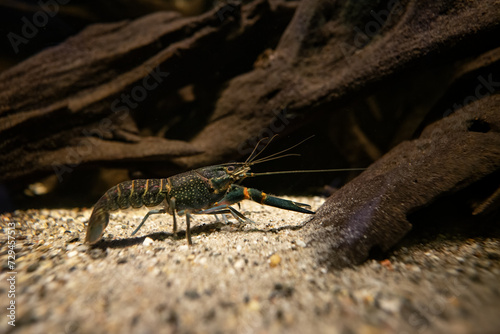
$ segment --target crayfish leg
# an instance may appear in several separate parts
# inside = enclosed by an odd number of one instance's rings
[[[213,215],[222,214],[224,218],[225,213],[226,214],[231,214],[234,218],[243,223],[255,223],[255,222],[248,218],[232,207],[226,204],[223,205],[221,205],[204,210],[198,211],[194,213],[199,214],[215,214]]]
[[[190,227],[190,223],[191,215],[188,213],[186,213],[186,239],[189,246],[192,246],[191,232]]]
[[[165,209],[157,209],[155,210],[150,210],[143,219],[137,228],[133,231],[132,236],[136,234],[143,225],[150,215],[155,214],[161,214],[166,213]]]
[[[169,209],[173,216],[173,234],[175,238],[177,234],[177,230],[176,211],[176,202],[175,197],[173,197],[169,200],[168,205]]]
[[[275,196],[269,195],[257,189],[244,187],[233,184],[228,191],[225,196],[217,205],[229,205],[234,204],[246,199],[265,205],[272,206],[287,210],[310,214],[314,214],[314,212],[309,210],[310,206],[308,204],[300,203],[280,198]]]

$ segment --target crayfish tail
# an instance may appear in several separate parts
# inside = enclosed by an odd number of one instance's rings
[[[89,244],[94,244],[98,242],[102,238],[104,231],[108,224],[109,220],[109,211],[102,207],[103,206],[96,205],[89,220],[85,240],[85,242]]]

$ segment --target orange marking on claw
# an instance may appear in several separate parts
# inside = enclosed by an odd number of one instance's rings
[[[267,197],[267,194],[263,192],[261,193],[262,197],[261,202],[259,203],[263,204],[265,201]]]
[[[243,191],[244,193],[244,199],[251,199],[250,195],[248,191],[248,188],[245,187]]]

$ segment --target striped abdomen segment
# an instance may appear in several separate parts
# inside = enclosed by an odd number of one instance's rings
[[[169,188],[168,183],[166,179],[138,179],[140,180],[125,181],[109,189],[99,200],[95,205],[87,227],[86,242],[91,244],[95,243],[101,239],[105,228],[107,227],[109,220],[109,212],[132,207],[139,208],[144,205],[149,206],[155,206],[161,204],[165,198]]]
[[[161,204],[165,198],[166,194],[162,189],[167,180],[164,179],[137,179],[139,180],[125,181],[113,187],[106,192],[96,205],[96,207],[99,206],[100,202],[110,211],[114,211],[120,209],[135,208],[139,208],[143,206],[155,206]]]

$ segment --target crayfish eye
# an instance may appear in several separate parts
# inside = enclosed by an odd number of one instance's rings
[[[229,166],[226,168],[227,172],[232,173],[235,169],[235,167],[233,166]]]

